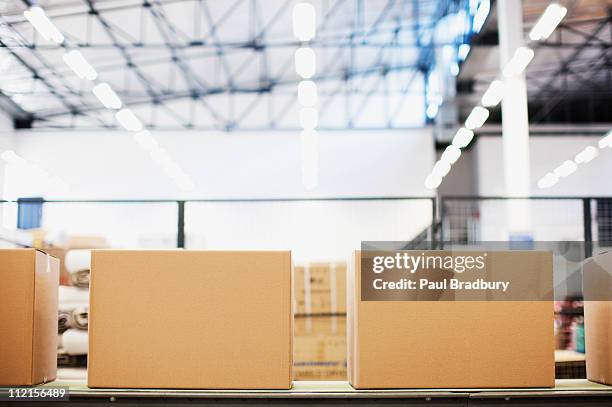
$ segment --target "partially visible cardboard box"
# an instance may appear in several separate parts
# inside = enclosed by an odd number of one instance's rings
[[[295,267],[294,290],[294,310],[297,315],[309,315],[342,314],[346,313],[346,263],[326,263],[320,262]]]
[[[606,384],[612,384],[612,327],[612,251],[589,258],[583,266],[585,338],[586,346],[586,371],[588,380]]]
[[[104,388],[279,389],[289,389],[292,382],[292,324],[291,283],[292,265],[290,252],[219,252],[211,251],[151,250],[147,251],[93,250],[90,295],[88,381],[89,387]]]
[[[349,381],[356,388],[495,388],[554,387],[553,301],[363,301],[361,294],[361,252],[355,252],[348,276],[348,357]],[[487,257],[499,277],[519,263],[527,274],[530,267],[540,268],[548,275],[552,287],[552,255],[548,252],[509,252]],[[424,252],[418,251],[417,256]]]
[[[53,381],[56,375],[58,285],[59,281],[59,260],[45,253],[34,249],[0,249],[0,386],[18,386],[38,384]]]
[[[296,317],[294,323],[294,380],[347,380],[346,363],[346,316],[306,316],[304,317]]]

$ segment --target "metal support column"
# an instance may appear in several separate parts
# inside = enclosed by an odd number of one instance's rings
[[[525,73],[503,78],[505,91],[502,103],[502,127],[505,193],[507,197],[525,197],[530,195],[529,129],[526,82]],[[497,4],[498,10],[499,39],[500,47],[500,66],[502,70],[512,58],[518,48],[524,45],[523,35],[523,14],[521,0],[499,0]],[[529,208],[524,201],[514,201],[508,207],[508,214],[510,234],[529,232],[530,226]]]
[[[591,198],[583,198],[583,214],[584,236],[584,252],[585,258],[591,257],[593,253],[592,223],[591,204]]]
[[[437,249],[437,235],[436,237],[438,225],[437,208],[437,196],[433,197],[431,202],[432,206],[432,219],[431,232],[430,245],[429,249]]]
[[[177,201],[178,213],[177,239],[177,248],[185,248],[185,201]]]

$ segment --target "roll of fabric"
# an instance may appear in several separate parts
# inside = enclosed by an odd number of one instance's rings
[[[72,313],[72,327],[82,330],[88,330],[88,307],[76,307]]]
[[[69,355],[64,352],[58,353],[57,362],[58,367],[73,367],[77,368],[82,367],[87,367],[87,355]],[[62,379],[71,379],[67,377],[66,370],[62,371]],[[76,375],[75,379],[81,380],[81,374]],[[77,370],[80,371],[80,369]]]
[[[58,300],[60,307],[65,306],[72,306],[72,308],[85,305],[86,307],[89,303],[89,294],[88,290],[76,287],[68,286],[59,286],[59,294]]]
[[[91,250],[79,249],[74,249],[66,252],[64,261],[65,267],[68,272],[72,272],[80,270],[89,270],[91,263]]]
[[[84,355],[88,353],[88,335],[87,331],[75,329],[68,329],[62,336],[62,340],[63,350],[66,354],[71,355]]]
[[[63,333],[71,327],[72,323],[72,310],[64,310],[60,309],[59,311],[58,309],[58,334],[62,334]]]
[[[91,250],[71,250],[66,253],[64,262],[66,270],[68,271],[72,285],[79,287],[85,288],[89,286],[89,281],[91,258]]]
[[[90,279],[90,270],[80,270],[73,272],[69,272],[70,278],[71,285],[82,288],[88,288]]]

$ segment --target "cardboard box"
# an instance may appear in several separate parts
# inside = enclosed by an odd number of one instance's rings
[[[93,250],[90,295],[88,385],[95,388],[179,388],[202,389],[289,389],[292,382],[292,330],[291,283],[292,265],[290,252],[230,252],[169,250],[149,251]]]
[[[58,286],[59,282],[59,261],[50,255],[34,249],[0,249],[0,382],[0,386],[17,386],[38,384],[53,381],[56,376]]]
[[[304,317],[296,317],[294,323],[295,330],[294,345],[294,380],[347,380],[346,361],[346,316],[318,316],[312,317],[306,316]]]
[[[357,389],[380,388],[497,388],[554,387],[553,303],[547,301],[361,301],[361,253],[356,251],[348,275],[348,371],[350,383]],[[489,257],[498,273],[517,264],[527,267],[544,267],[552,285],[552,254],[545,252],[512,252]]]
[[[43,250],[58,259],[60,264],[60,271],[59,280],[61,285],[70,285],[70,277],[65,267],[64,263],[65,255],[67,250],[63,248],[53,247],[43,247],[42,251]]]
[[[294,285],[295,289],[294,304],[294,308],[296,315],[319,315],[342,314],[346,314],[346,263],[312,263],[305,266],[295,266],[295,272]]]
[[[610,338],[612,334],[612,290],[612,251],[589,258],[584,264],[583,269],[584,293],[584,312],[586,356],[586,372],[588,380],[606,384],[612,384],[612,342]]]

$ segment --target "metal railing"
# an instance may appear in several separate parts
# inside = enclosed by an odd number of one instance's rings
[[[426,202],[431,223],[428,227],[414,232],[408,237],[414,245],[429,242],[432,247],[439,247],[441,242],[457,242],[464,243],[482,241],[503,241],[513,238],[508,227],[510,206],[518,204],[529,218],[529,227],[522,231],[529,239],[550,241],[557,240],[585,241],[585,255],[590,255],[593,251],[612,246],[612,197],[584,197],[550,196],[519,198],[512,198],[493,196],[443,196],[438,198],[401,196],[395,197],[298,198],[274,199],[228,199],[142,200],[138,199],[122,200],[45,200],[41,202],[45,209],[55,205],[92,205],[91,217],[102,217],[106,215],[97,213],[97,208],[115,205],[124,206],[135,205],[162,206],[165,214],[173,214],[164,218],[164,230],[176,232],[176,241],[171,245],[180,248],[186,247],[186,233],[189,211],[195,211],[193,203],[230,204],[240,203],[247,204],[268,203],[280,204],[389,201]],[[4,201],[0,203],[17,205],[17,201]],[[162,221],[158,219],[150,219],[151,225]],[[139,233],[138,226],[134,226],[130,232]],[[70,216],[69,210],[62,216]]]
[[[109,219],[98,219],[101,223],[110,222],[121,222],[123,219],[111,219],[116,212],[121,212],[123,217],[129,217],[132,212],[125,210],[117,209],[111,214],[105,214],[103,209],[110,207],[125,207],[137,205],[143,210],[154,206],[163,207],[164,215],[164,231],[175,230],[176,236],[174,247],[183,248],[187,247],[187,234],[189,215],[196,211],[197,204],[271,204],[286,205],[310,203],[361,203],[378,201],[389,203],[393,202],[402,203],[421,203],[427,206],[427,224],[432,224],[426,228],[427,239],[435,239],[436,233],[434,220],[437,212],[436,199],[432,197],[422,197],[400,196],[398,197],[353,197],[331,198],[287,198],[257,199],[189,199],[179,200],[153,199],[101,200],[97,199],[75,200],[42,200],[43,218],[47,215],[49,210],[62,206],[64,210],[54,215],[57,220],[54,224],[59,225],[62,220],[58,218],[73,216],[70,208],[91,205],[91,210],[79,211],[81,216],[85,213],[92,218],[103,218],[108,215]],[[17,206],[20,202],[11,200],[0,200],[0,204]],[[126,233],[139,233],[138,227],[132,227],[125,225]],[[423,239],[422,233],[414,232],[414,235],[405,235],[410,239],[417,237]],[[150,223],[163,222],[159,219],[151,219]],[[87,233],[100,233],[94,228]],[[77,219],[71,219],[72,223],[80,221]],[[173,221],[173,227],[168,223]],[[45,228],[45,223],[43,219],[43,228]],[[424,216],[421,210],[419,215]],[[408,212],[407,217],[412,216]]]

